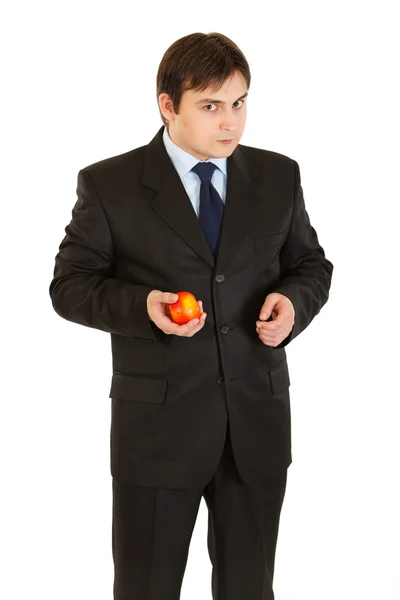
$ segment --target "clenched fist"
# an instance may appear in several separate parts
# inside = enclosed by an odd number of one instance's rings
[[[265,299],[263,306],[260,311],[260,320],[256,322],[256,330],[261,341],[266,345],[274,347],[278,346],[289,334],[293,328],[295,313],[294,307],[290,299],[285,295],[277,293],[271,293]],[[266,321],[272,313],[273,320],[269,322]]]

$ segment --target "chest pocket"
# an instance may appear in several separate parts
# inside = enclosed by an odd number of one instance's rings
[[[272,260],[282,247],[286,237],[287,231],[286,229],[277,232],[273,232],[261,237],[254,238],[254,242],[257,255],[260,255],[263,261],[268,260]]]

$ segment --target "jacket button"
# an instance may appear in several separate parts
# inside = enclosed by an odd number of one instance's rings
[[[220,273],[216,275],[215,280],[216,282],[221,283],[225,280],[225,276],[221,273]]]
[[[224,325],[226,326],[222,326],[220,330],[222,334],[226,334],[228,333],[230,328],[229,327],[229,326]]]
[[[225,384],[225,380],[224,377],[218,377],[217,382],[218,384],[223,385]]]

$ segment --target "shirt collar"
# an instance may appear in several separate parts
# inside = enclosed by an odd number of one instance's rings
[[[226,165],[227,159],[226,157],[220,158],[210,158],[205,161],[201,161],[175,144],[170,137],[166,128],[164,126],[163,139],[166,150],[180,177],[182,178],[199,162],[213,162],[226,176],[227,170]]]

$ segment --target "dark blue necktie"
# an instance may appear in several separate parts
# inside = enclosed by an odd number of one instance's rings
[[[217,166],[210,162],[198,162],[192,169],[199,177],[201,181],[200,194],[199,220],[207,239],[215,256],[217,254],[224,207],[222,200],[214,186],[211,183],[212,176]]]

